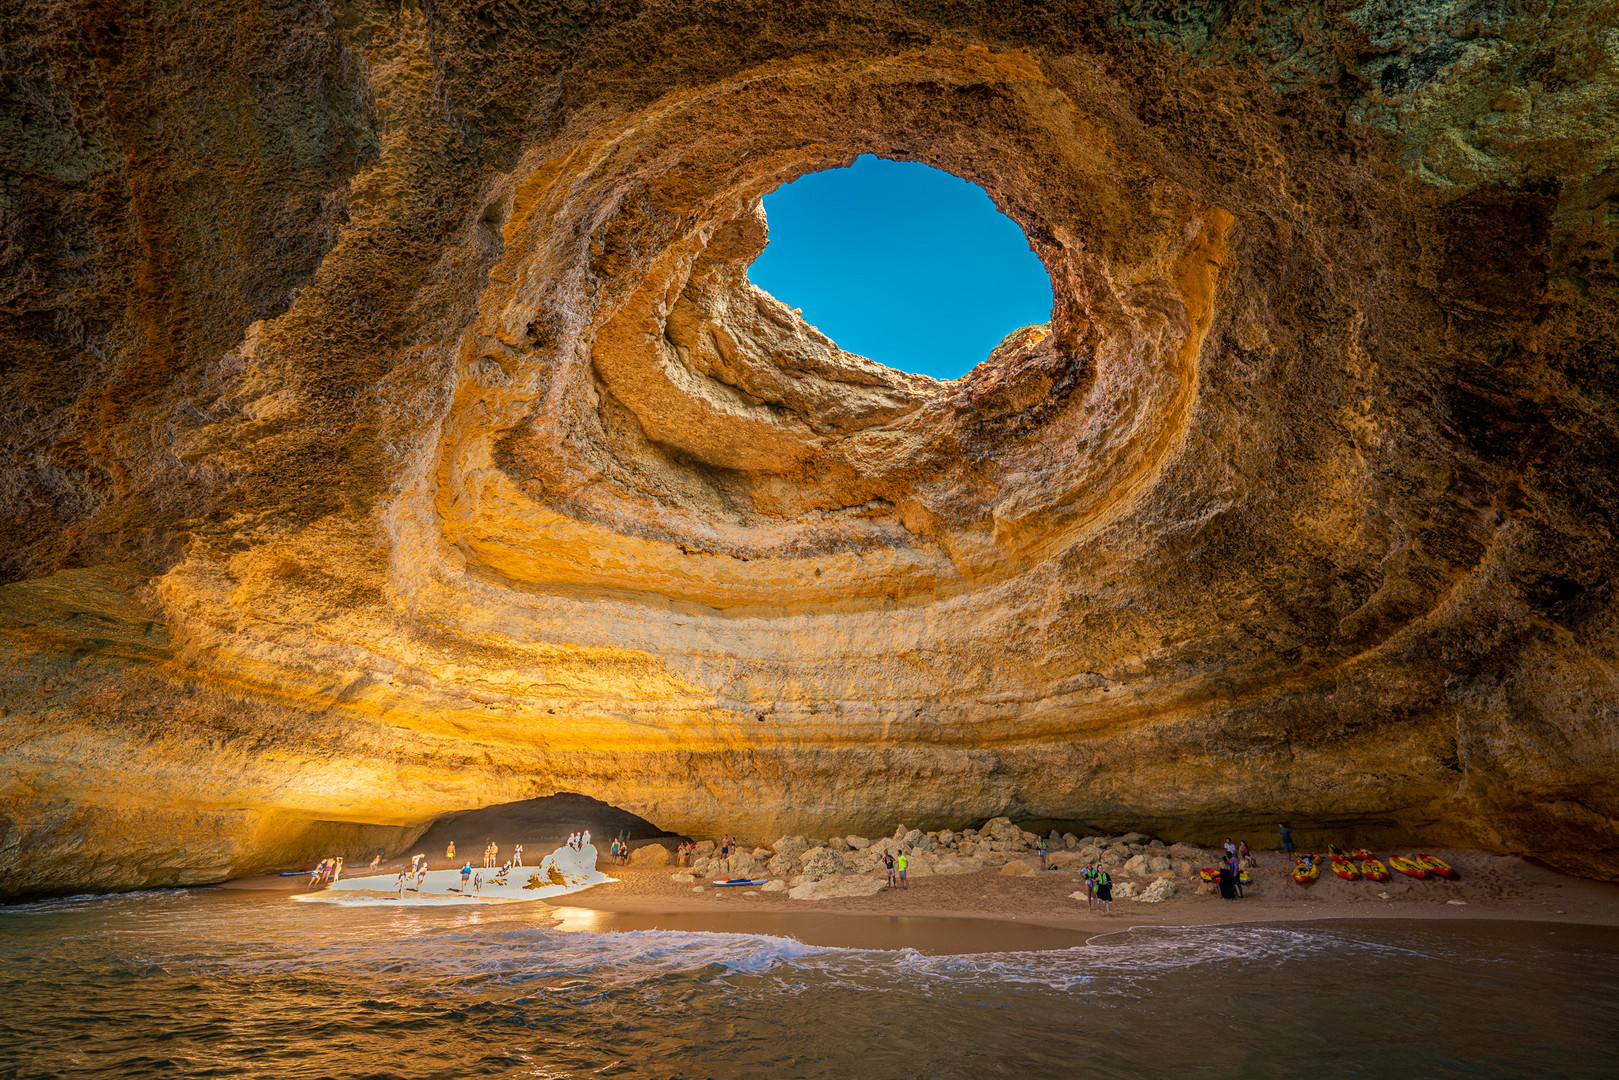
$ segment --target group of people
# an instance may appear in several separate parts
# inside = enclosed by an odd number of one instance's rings
[[[1218,889],[1222,899],[1243,898],[1243,874],[1246,869],[1257,866],[1257,860],[1245,840],[1235,844],[1229,837],[1224,840],[1222,847],[1223,852],[1219,874]]]
[[[460,873],[462,894],[479,894],[485,881],[482,870],[474,870],[469,859],[461,868]],[[509,875],[514,863],[508,860],[488,881],[493,885],[506,885],[509,881]]]
[[[696,842],[681,842],[677,847],[676,853],[677,861],[676,865],[682,867],[691,865],[694,859],[697,846]]]
[[[420,892],[428,872],[427,860],[425,855],[415,855],[408,869],[401,865],[396,880],[396,887],[401,900],[407,887],[413,888],[415,892]]]
[[[907,873],[908,863],[908,855],[902,849],[897,855],[891,851],[884,854],[884,863],[887,875],[887,885],[904,889],[908,889]]]
[[[620,837],[614,839],[610,846],[610,855],[614,863],[620,865],[627,865],[630,849],[628,841]]]
[[[309,887],[314,888],[321,884],[329,885],[340,879],[343,869],[344,857],[331,857],[323,860],[312,869]]]
[[[1082,868],[1081,875],[1085,889],[1088,911],[1100,906],[1105,916],[1111,916],[1112,883],[1110,874],[1100,861],[1094,860]]]
[[[588,830],[571,834],[566,841],[566,846],[577,851],[590,844],[590,834]]]

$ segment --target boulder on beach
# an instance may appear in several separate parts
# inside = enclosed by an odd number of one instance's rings
[[[779,838],[772,846],[775,854],[789,860],[795,861],[814,846],[807,837],[800,835]]]
[[[1137,886],[1131,882],[1114,883],[1112,893],[1115,900],[1131,899],[1137,896],[1138,891]]]
[[[1000,872],[1003,876],[1036,876],[1039,872],[1030,864],[1021,860],[1016,860],[1005,863]]]
[[[837,875],[814,881],[807,881],[788,890],[789,898],[796,900],[821,900],[842,897],[867,896],[874,895],[886,887],[885,880],[874,876],[860,875]]]
[[[813,882],[838,874],[844,869],[844,861],[841,855],[829,848],[822,847],[813,849],[804,859],[803,876],[806,881]]]
[[[787,888],[786,882],[780,879],[772,879],[760,887],[759,891],[771,893],[785,891]]]
[[[1159,855],[1143,853],[1133,856],[1124,863],[1123,872],[1128,875],[1142,877],[1158,874],[1170,874],[1174,873],[1173,864],[1169,858]]]
[[[858,851],[866,849],[871,845],[871,841],[863,837],[851,835],[845,838],[846,842],[850,849]]]
[[[1137,896],[1133,897],[1137,902],[1150,903],[1157,903],[1167,901],[1176,894],[1176,888],[1173,882],[1167,878],[1161,878],[1151,884]]]
[[[671,875],[671,880],[676,883],[683,884],[693,884],[697,879],[692,873],[685,871],[680,871]]]
[[[669,850],[661,844],[655,843],[636,848],[631,853],[627,865],[639,867],[661,867],[670,865],[671,859]]]

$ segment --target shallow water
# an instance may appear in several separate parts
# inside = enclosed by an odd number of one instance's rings
[[[951,955],[819,946],[762,934],[653,930],[601,933],[557,929],[543,904],[440,908],[350,908],[292,903],[284,896],[199,890],[69,900],[0,910],[0,1077],[596,1077],[1158,1077],[1183,1072],[1206,1076],[1614,1077],[1619,1046],[1619,932],[1543,924],[1378,922],[1121,931],[1072,949]]]

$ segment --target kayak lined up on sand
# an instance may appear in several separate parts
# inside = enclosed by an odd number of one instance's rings
[[[1424,879],[1429,876],[1429,871],[1413,860],[1399,856],[1391,856],[1388,863],[1393,869],[1413,878]]]
[[[1320,873],[1320,865],[1312,855],[1311,860],[1307,862],[1303,859],[1297,860],[1292,875],[1294,881],[1301,885],[1310,884],[1318,880]]]
[[[1389,879],[1390,875],[1385,865],[1374,856],[1369,853],[1361,861],[1360,867],[1364,876],[1373,881],[1381,882]]]
[[[758,886],[768,883],[769,879],[765,878],[754,879],[750,878],[731,878],[733,879],[713,880],[712,885],[719,887]]]
[[[1457,875],[1453,868],[1447,863],[1437,857],[1424,853],[1418,853],[1411,860],[1430,873],[1448,879],[1455,879]]]
[[[1341,855],[1335,855],[1332,859],[1332,868],[1334,873],[1346,880],[1358,880],[1361,876],[1360,871],[1356,869],[1353,863]]]

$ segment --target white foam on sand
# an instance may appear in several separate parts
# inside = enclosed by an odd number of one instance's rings
[[[484,878],[481,890],[473,891],[470,881],[463,894],[460,869],[429,871],[417,891],[415,878],[410,879],[402,898],[396,887],[396,872],[347,877],[317,892],[295,895],[294,901],[332,903],[344,906],[434,906],[526,902],[567,894],[614,880],[596,869],[597,852],[592,844],[577,850],[564,845],[544,858],[538,867],[514,867],[505,886],[491,883],[496,870],[473,867]],[[530,887],[530,876],[537,875],[548,884]]]

